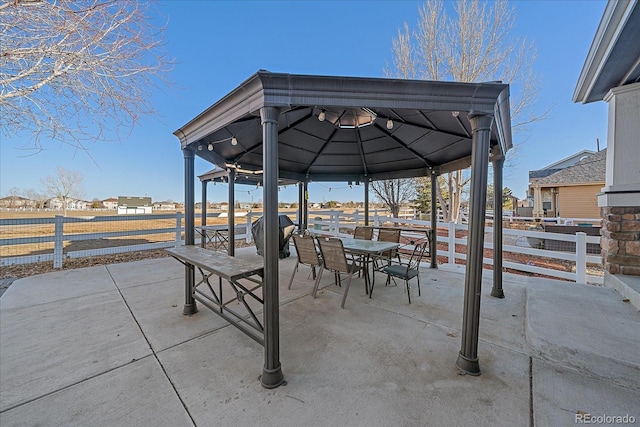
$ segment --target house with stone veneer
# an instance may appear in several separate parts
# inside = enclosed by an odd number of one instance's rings
[[[608,104],[608,125],[605,184],[597,198],[602,220],[601,241],[603,262],[605,270],[604,284],[615,288],[640,310],[640,219],[640,142],[640,42],[640,0],[620,1],[610,0],[607,4],[588,53],[574,92],[573,101],[587,103],[603,101]]]

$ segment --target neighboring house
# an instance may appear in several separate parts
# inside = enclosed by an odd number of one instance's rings
[[[152,214],[152,201],[150,197],[135,197],[119,196],[118,199],[117,214]]]
[[[9,196],[0,198],[0,208],[16,208],[33,207],[35,204],[35,202],[29,199],[19,196]]]
[[[537,218],[545,216],[550,217],[581,218],[596,218],[600,216],[596,196],[601,190],[604,185],[606,150],[602,150],[596,153],[590,150],[582,150],[580,152],[535,171],[529,171],[529,199],[533,208],[532,215]]]
[[[46,209],[59,210],[63,209],[64,205],[61,199],[55,197],[53,198],[47,199],[44,203],[44,208]]]
[[[86,210],[91,204],[92,203],[87,201],[76,199],[68,199],[67,202],[67,208],[73,210]]]
[[[112,210],[116,210],[118,207],[118,199],[112,197],[101,201],[102,205],[107,209]]]
[[[66,209],[75,210],[86,210],[91,202],[84,201],[79,199],[67,198],[66,203]],[[44,203],[44,208],[55,210],[64,210],[64,204],[63,200],[57,197],[48,199]]]
[[[154,202],[153,205],[153,209],[156,210],[175,210],[176,208],[176,203],[171,201],[162,201],[160,202]]]

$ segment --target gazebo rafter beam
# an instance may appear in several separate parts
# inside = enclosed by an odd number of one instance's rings
[[[429,168],[434,167],[431,163],[419,153],[412,149],[400,139],[396,137],[392,134],[385,128],[381,126],[374,122],[374,126],[382,132],[386,134],[387,137],[391,139],[395,142],[402,148],[409,152],[414,157],[422,161]]]
[[[333,139],[338,130],[339,129],[335,128],[327,139],[325,143],[321,148],[316,155],[309,163],[309,165],[306,171],[307,176],[308,175],[310,170],[321,155]]]
[[[362,164],[362,167],[365,175],[368,175],[367,164],[364,154],[363,147],[363,143],[361,137],[360,130],[359,126],[355,128],[356,134],[356,138],[359,152]]]

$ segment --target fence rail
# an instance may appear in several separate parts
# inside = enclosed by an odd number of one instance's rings
[[[0,219],[0,229],[2,236],[21,235],[14,237],[4,237],[0,239],[0,266],[52,261],[55,268],[61,268],[64,258],[76,258],[164,248],[183,245],[184,215],[180,212],[168,214],[72,217]],[[587,244],[599,245],[601,239],[578,231],[575,235],[551,233],[534,230],[505,229],[503,231],[503,266],[510,269],[585,283],[603,283],[602,276],[588,275],[587,264],[602,264],[601,256],[587,254]],[[308,227],[328,234],[344,237],[351,235],[354,228],[364,223],[364,212],[347,213],[335,210],[311,211]],[[466,246],[468,225],[438,222],[437,227],[438,256],[446,258],[448,263],[454,264],[458,260],[466,261],[466,253],[457,251],[455,246]],[[424,231],[430,229],[431,222],[406,218],[393,218],[374,211],[369,222],[377,227],[384,226],[402,226],[404,239],[424,238]],[[156,235],[160,241],[76,250],[65,249],[64,242],[77,242],[99,239],[112,239],[117,243],[117,238]],[[529,257],[561,260],[572,265],[572,271],[564,271],[511,261],[508,254],[525,255]],[[236,227],[244,232],[236,233],[236,239],[252,243],[251,224],[263,214],[259,212],[249,212],[238,216],[237,220],[246,219],[245,224],[237,223]],[[545,250],[532,247],[528,244],[528,238],[554,240],[571,243],[572,251]],[[6,254],[13,245],[49,244],[48,250],[39,250],[37,254],[11,256]],[[129,228],[114,231],[74,232],[66,229],[78,224],[99,227],[120,222]],[[486,227],[485,232],[485,249],[493,250],[493,227]],[[41,228],[44,235],[26,235],[25,227],[34,229]],[[294,223],[300,223],[297,212],[280,212],[295,218]],[[143,228],[140,221],[153,221],[152,228]],[[493,265],[493,258],[484,258],[483,263]],[[170,221],[173,227],[156,220]],[[15,233],[15,229],[21,227],[21,233]],[[412,227],[416,229],[415,233],[408,230]]]

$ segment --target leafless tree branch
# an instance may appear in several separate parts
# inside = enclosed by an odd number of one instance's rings
[[[163,28],[153,25],[153,2],[114,0],[5,0],[0,5],[0,37],[3,41],[0,51],[0,126],[7,137],[27,131],[33,135],[33,148],[41,149],[41,139],[55,139],[83,148],[83,141],[103,139],[108,130],[131,129],[143,115],[156,114],[150,99],[154,88],[168,85],[167,74],[172,68],[173,64],[164,51]]]
[[[532,109],[538,95],[539,81],[532,68],[537,54],[533,43],[513,36],[512,32],[516,22],[515,12],[505,0],[497,0],[490,3],[477,0],[456,0],[453,14],[447,13],[443,0],[427,0],[420,10],[415,32],[411,32],[407,23],[393,41],[392,50],[393,59],[391,68],[384,71],[387,75],[402,78],[419,78],[429,80],[447,80],[464,82],[502,81],[510,84],[512,128],[516,131],[526,129],[526,125],[545,118],[549,112],[537,113]],[[469,180],[462,171],[445,174],[444,181],[438,190],[441,206],[446,210],[444,219],[456,221],[460,208],[461,197]],[[445,203],[443,192],[449,199],[449,203]]]

